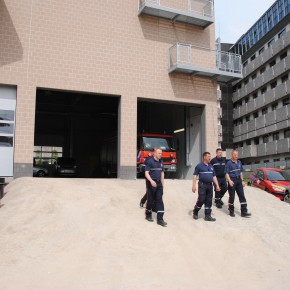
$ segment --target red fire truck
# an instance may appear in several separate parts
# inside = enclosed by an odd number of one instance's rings
[[[153,156],[154,148],[159,147],[162,149],[162,159],[164,164],[164,168],[166,173],[172,172],[176,172],[177,166],[176,151],[173,144],[173,135],[161,134],[141,133],[143,134],[138,134],[137,139],[137,173],[141,173],[145,171],[145,161],[147,157]]]

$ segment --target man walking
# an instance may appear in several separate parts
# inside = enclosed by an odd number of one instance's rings
[[[244,187],[245,185],[242,172],[243,168],[240,160],[238,160],[238,151],[234,149],[231,154],[232,158],[227,162],[225,170],[226,176],[228,183],[229,200],[228,207],[230,216],[233,217],[235,216],[234,209],[235,192],[237,192],[241,206],[241,216],[244,217],[250,217],[252,213],[248,213],[247,204],[247,202],[244,193]]]
[[[222,199],[225,194],[227,190],[227,182],[225,176],[225,172],[226,158],[222,156],[222,149],[217,147],[216,152],[216,157],[213,158],[210,162],[213,166],[217,179],[220,189],[220,191],[217,191],[215,186],[215,203],[217,207],[218,208],[222,208],[223,204],[224,204],[222,200]]]
[[[154,148],[154,154],[153,158],[150,158],[147,163],[145,169],[145,174],[147,186],[146,185],[147,191],[147,197],[146,210],[145,212],[146,216],[146,220],[153,222],[152,213],[152,205],[154,199],[155,205],[157,213],[157,224],[165,227],[168,224],[163,220],[164,210],[164,206],[162,196],[163,198],[164,178],[164,170],[163,163],[161,159],[162,155],[162,148]]]
[[[198,188],[198,199],[194,208],[193,213],[193,218],[198,220],[198,213],[204,203],[205,207],[205,221],[215,221],[216,219],[211,216],[211,212],[213,193],[213,181],[215,184],[217,192],[220,190],[213,166],[210,164],[211,156],[210,152],[203,152],[203,162],[199,163],[196,167],[193,175],[193,179],[192,190],[195,194],[196,190],[196,184],[197,176],[199,177]]]

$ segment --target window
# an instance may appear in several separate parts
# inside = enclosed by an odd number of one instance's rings
[[[254,80],[256,78],[257,74],[255,72],[252,76],[252,80]]]
[[[262,47],[259,51],[259,56],[262,52],[263,54],[264,48],[264,47]]]
[[[279,132],[275,132],[274,134],[273,132],[273,141],[279,140]]]
[[[258,112],[255,112],[253,115],[255,119],[258,118]]]
[[[283,106],[286,106],[290,104],[290,97],[283,99]]]
[[[253,99],[256,99],[257,97],[257,93],[253,93]]]
[[[233,92],[236,92],[237,87],[235,86],[233,86],[232,89]]]
[[[285,131],[284,129],[284,138],[290,138],[290,129],[286,129]]]
[[[276,158],[278,159],[273,159],[274,162],[279,162],[280,160],[280,158]]]
[[[273,61],[269,63],[270,67],[272,67],[276,64],[276,60],[273,60]]]
[[[278,38],[280,38],[284,35],[286,34],[286,29],[285,28],[280,32],[278,34]]]
[[[269,163],[269,160],[264,160],[264,163]]]
[[[246,145],[249,146],[251,145],[251,140],[246,140]]]
[[[245,81],[244,79],[244,84],[247,85],[249,80],[247,78]]]
[[[289,161],[290,159],[290,157],[285,157],[285,161]]]
[[[237,86],[237,89],[241,89],[241,84],[240,82]]]
[[[259,145],[259,138],[255,138],[254,141],[254,143],[255,145]]]
[[[240,125],[243,123],[243,119],[241,118],[237,120],[237,124]]]
[[[287,57],[287,51],[283,53],[280,55],[280,60],[281,60]]]
[[[248,63],[248,61],[246,61],[243,63],[243,67],[245,67]]]
[[[268,47],[272,46],[274,44],[275,40],[274,38],[272,39],[268,42]]]
[[[63,148],[62,147],[46,146],[34,146],[34,162],[36,165],[49,164],[54,164],[55,160],[59,157],[62,157],[63,152]]]
[[[272,89],[276,87],[277,85],[277,81],[275,81],[270,84],[271,88]]]
[[[281,79],[282,83],[286,82],[288,79],[288,74],[287,74],[281,77]]]
[[[251,59],[252,62],[256,57],[255,53],[254,55],[252,55],[250,59]]]
[[[263,74],[265,72],[266,68],[264,67],[260,69],[260,73]]]
[[[263,87],[262,89],[261,87],[261,94],[263,94],[267,91],[267,87]]]
[[[262,115],[264,115],[268,113],[268,108],[266,107],[267,108],[263,108],[262,111]]]
[[[275,111],[277,109],[278,105],[278,103],[274,103],[273,105],[272,103],[272,111]]]
[[[269,135],[264,135],[263,138],[263,143],[268,143],[269,141]]]
[[[245,99],[245,103],[248,103],[249,101],[249,97],[246,97]]]
[[[250,116],[248,116],[250,115],[246,116],[246,122],[249,122],[250,120]]]
[[[254,164],[260,164],[260,161],[255,161]]]
[[[243,142],[240,142],[239,144],[239,148],[240,146],[242,149],[243,145]]]

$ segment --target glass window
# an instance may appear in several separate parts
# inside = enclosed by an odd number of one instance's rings
[[[264,51],[264,47],[262,47],[259,51],[259,55]]]
[[[253,114],[254,118],[258,118],[258,112],[256,112]]]
[[[274,61],[270,62],[270,67],[272,67],[276,64],[276,60],[272,60]]]
[[[264,135],[263,138],[263,143],[268,143],[269,141],[269,135]]]
[[[0,136],[0,147],[13,147],[13,137],[7,136]]]
[[[273,181],[290,181],[290,175],[285,171],[274,171],[267,170],[266,172],[267,178],[268,180]],[[274,159],[274,162],[276,162],[280,161],[280,159]]]
[[[279,132],[275,132],[274,134],[273,132],[273,141],[279,140]]]
[[[276,110],[278,106],[278,103],[274,103],[273,105],[272,103],[272,111]]]
[[[256,77],[257,75],[255,72],[252,76],[253,81]]]
[[[250,120],[250,116],[246,116],[246,122],[249,122]]]
[[[249,146],[251,145],[251,140],[246,140],[246,145]]]
[[[284,35],[286,34],[286,29],[285,28],[280,32],[278,34],[278,38],[280,38]]]
[[[262,115],[264,115],[268,113],[268,108],[263,108],[262,111]]]
[[[285,131],[284,129],[284,138],[290,138],[290,129],[286,129]]]
[[[0,110],[0,120],[7,121],[14,121],[14,111],[10,110]]]
[[[283,99],[283,106],[286,106],[290,104],[290,97]]]
[[[275,88],[277,85],[277,81],[273,81],[275,82],[272,82],[270,86],[271,86],[271,89]]]
[[[253,99],[256,99],[257,97],[257,93],[253,93]]]
[[[288,74],[287,74],[281,77],[281,79],[282,83],[286,82],[288,79]]]
[[[261,94],[263,94],[267,91],[267,87],[263,87],[261,90]]]
[[[260,69],[260,72],[261,74],[265,72],[266,68],[264,67]]]
[[[249,81],[247,78],[245,81],[244,79],[244,84],[247,85]]]
[[[283,53],[280,55],[280,60],[281,60],[287,57],[287,51]]]
[[[255,145],[259,145],[259,138],[255,138],[254,141],[254,143]]]
[[[250,59],[251,59],[252,62],[256,57],[255,53],[254,55],[252,55]]]
[[[9,134],[13,134],[14,132],[14,124],[10,123],[4,123],[0,122],[0,133]]]
[[[248,103],[249,101],[249,97],[246,97],[245,99],[245,103]]]

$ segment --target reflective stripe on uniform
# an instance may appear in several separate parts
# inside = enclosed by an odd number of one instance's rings
[[[243,204],[247,204],[247,202],[241,202],[240,204],[242,205]]]
[[[164,213],[164,211],[157,211],[157,213]]]

